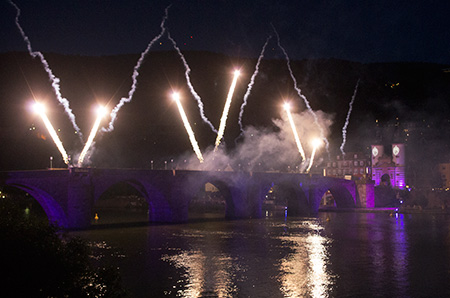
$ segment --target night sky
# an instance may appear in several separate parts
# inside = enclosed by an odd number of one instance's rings
[[[70,1],[15,0],[21,11],[20,22],[36,51],[83,55],[107,55],[139,53],[145,49],[150,40],[160,32],[159,26],[164,15],[164,9],[171,4],[167,25],[170,32],[182,50],[204,50],[242,57],[257,57],[267,37],[272,34],[271,23],[278,31],[282,44],[292,59],[325,58],[336,58],[359,62],[383,62],[404,61],[450,63],[450,1],[444,1],[235,1],[152,1],[144,0],[122,1],[94,1],[90,0]],[[25,51],[26,47],[14,23],[16,12],[7,0],[2,0],[0,6],[0,52],[13,51]],[[267,58],[283,58],[273,41]],[[164,37],[156,50],[167,50],[172,49]]]

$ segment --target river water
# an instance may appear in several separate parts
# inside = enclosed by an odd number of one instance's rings
[[[197,219],[184,224],[170,224],[112,227],[73,232],[73,234],[89,240],[95,249],[96,257],[103,263],[117,266],[121,273],[124,285],[133,297],[450,297],[450,219],[448,215],[429,214],[347,213],[334,213],[320,213],[317,218],[268,217],[259,219],[229,221],[217,218]]]

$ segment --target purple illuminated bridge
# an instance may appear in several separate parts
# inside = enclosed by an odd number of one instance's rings
[[[150,222],[183,222],[188,220],[188,206],[193,197],[209,182],[218,188],[226,201],[226,218],[255,218],[262,217],[262,207],[265,196],[273,186],[277,185],[278,193],[288,200],[288,215],[312,216],[317,214],[322,196],[328,191],[334,196],[337,208],[369,207],[373,201],[373,186],[342,179],[303,174],[289,173],[206,171],[171,170],[125,169],[76,168],[69,169],[1,172],[0,184],[15,187],[25,191],[34,197],[44,209],[50,221],[64,228],[86,228],[90,226],[94,204],[106,190],[119,183],[126,183],[137,189],[148,202]]]

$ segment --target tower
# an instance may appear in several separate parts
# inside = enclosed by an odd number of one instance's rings
[[[405,176],[405,145],[400,143],[396,143],[398,144],[392,144],[392,160],[394,164],[394,172],[393,179],[391,179],[392,185],[397,188],[402,189],[404,189],[406,185]]]

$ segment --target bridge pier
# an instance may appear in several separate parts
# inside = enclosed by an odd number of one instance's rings
[[[66,209],[68,220],[68,228],[73,228],[80,229],[87,228],[91,225],[92,212],[94,201],[93,187],[91,181],[90,176],[88,172],[70,172],[67,188],[67,209]]]

